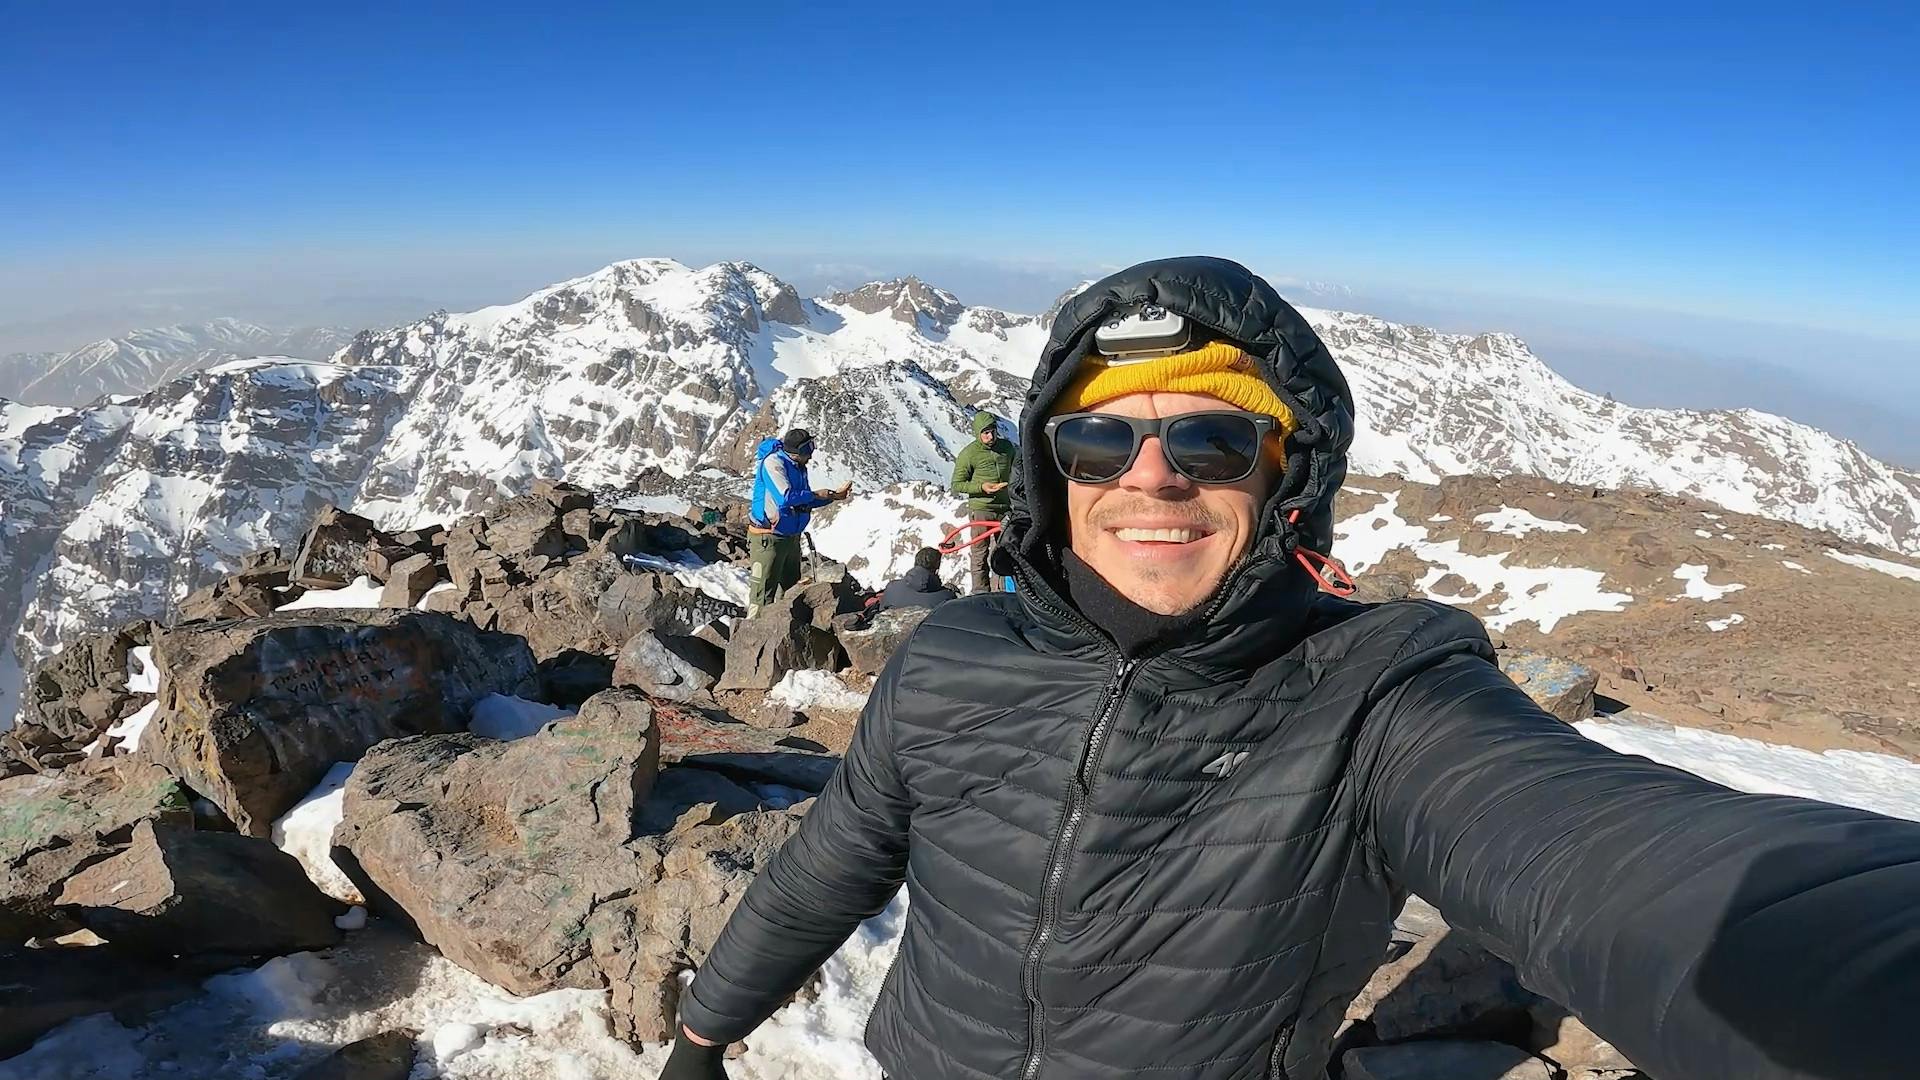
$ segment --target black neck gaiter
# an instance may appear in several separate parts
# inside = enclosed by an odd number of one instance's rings
[[[1203,619],[1208,605],[1204,603],[1193,611],[1179,615],[1161,615],[1138,605],[1116,590],[1074,552],[1066,550],[1061,557],[1069,599],[1087,619],[1111,637],[1126,658],[1137,658],[1183,636]]]

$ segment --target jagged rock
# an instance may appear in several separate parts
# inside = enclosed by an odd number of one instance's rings
[[[593,510],[583,508],[568,511],[563,514],[561,520],[561,530],[567,541],[570,549],[584,550],[590,547],[599,534],[598,521]]]
[[[614,522],[592,541],[590,552],[597,556],[610,556],[617,559],[647,551],[645,525],[638,518],[624,517]]]
[[[480,539],[478,520],[469,520],[456,525],[449,533],[444,549],[444,556],[449,579],[455,587],[456,593],[463,599],[477,598],[479,594],[481,556],[489,554]]]
[[[396,534],[393,538],[396,543],[417,553],[433,554],[436,536],[444,536],[446,531],[443,527],[435,525],[409,530]]]
[[[867,629],[841,630],[838,638],[847,655],[851,669],[857,674],[868,675],[877,674],[931,612],[932,608],[898,608],[878,612]]]
[[[1555,1074],[1547,1063],[1521,1049],[1500,1043],[1462,1040],[1435,1040],[1397,1045],[1370,1047],[1350,1051],[1342,1058],[1345,1080],[1555,1080]]]
[[[148,763],[129,758],[116,758],[52,775],[31,774],[0,779],[0,942],[18,941],[34,935],[64,932],[72,925],[55,910],[55,902],[68,878],[108,856],[127,842],[137,824],[149,821],[186,826],[193,820],[185,790],[170,774]]]
[[[363,573],[369,545],[387,540],[370,520],[330,505],[322,509],[300,543],[290,566],[290,580],[310,588],[326,589],[344,586]]]
[[[700,595],[667,574],[651,572],[619,573],[597,599],[596,612],[600,628],[609,640],[625,643],[643,631],[654,631],[663,635],[688,636],[713,617],[699,606]]]
[[[500,613],[498,629],[525,637],[537,659],[544,661],[571,652],[610,653],[615,645],[602,629],[594,604],[582,602],[574,586],[591,573],[564,578],[558,573],[527,586],[509,588],[497,603]]]
[[[1449,928],[1437,911],[1414,897],[1395,924],[1394,945],[1399,955],[1381,966],[1347,1008],[1348,1022],[1367,1024],[1377,1042],[1388,1042],[1450,1036],[1494,1039],[1519,1045],[1530,1045],[1536,1025],[1535,1010],[1551,1005],[1521,985],[1512,967],[1465,934]]]
[[[343,820],[334,832],[335,859],[378,911],[413,922],[423,938],[461,966],[517,994],[529,994],[562,987],[595,988],[604,984],[590,963],[581,925],[597,903],[631,892],[648,874],[637,853],[624,846],[633,834],[635,813],[656,780],[659,744],[650,703],[639,691],[614,688],[587,701],[577,715],[556,721],[535,735],[506,744],[467,733],[406,738],[381,744],[364,757],[345,788]]]
[[[799,826],[800,815],[794,811],[746,812],[714,824],[698,806],[679,818],[681,823],[667,833],[640,838],[632,846],[645,873],[640,887],[595,909],[585,923],[592,960],[608,982],[614,1035],[634,1044],[655,1043],[671,1038],[680,990],[678,973],[702,964],[746,887]]]
[[[696,638],[672,635],[662,636],[648,630],[636,634],[623,645],[616,659],[612,674],[614,684],[638,686],[654,696],[674,701],[709,699],[711,689],[726,665],[724,651]]]
[[[1533,1009],[1535,1023],[1533,1034],[1527,1045],[1541,1055],[1575,1076],[1583,1072],[1629,1074],[1636,1068],[1612,1044],[1595,1033],[1577,1018],[1544,999]]]
[[[297,860],[265,840],[229,833],[205,833],[179,828],[156,829],[150,820],[136,825],[131,845],[119,854],[84,869],[66,881],[57,903],[82,925],[114,943],[162,956],[198,952],[269,955],[327,947],[337,942],[340,933],[332,921],[344,908],[316,889]]]
[[[603,656],[576,650],[567,650],[540,662],[538,669],[542,690],[542,700],[557,705],[570,707],[577,706],[614,685],[615,662]]]
[[[128,689],[128,658],[133,648],[151,641],[152,624],[142,619],[109,632],[83,636],[36,667],[26,681],[20,723],[0,737],[0,742],[16,759],[39,770],[51,770],[69,762],[111,725],[137,710],[148,698]]]
[[[272,821],[298,801],[336,761],[353,759],[382,739],[463,728],[474,702],[491,693],[533,694],[535,661],[521,639],[481,632],[468,623],[435,613],[400,610],[282,612],[264,619],[170,629],[158,633],[154,658],[167,674],[156,718],[142,742],[141,752],[160,762],[221,809],[242,833],[265,837]]]
[[[560,515],[579,510],[591,511],[594,505],[592,493],[574,484],[550,479],[537,479],[530,485],[530,493],[548,501]]]
[[[1598,684],[1598,673],[1586,665],[1534,652],[1512,650],[1500,653],[1500,668],[1546,711],[1569,723],[1591,718],[1595,711],[1594,695]]]
[[[149,1014],[199,994],[205,977],[242,962],[236,957],[187,957],[171,961],[144,956],[113,943],[89,946],[30,948],[0,943],[0,1024],[0,1060],[25,1051],[46,1032],[70,1020],[108,1011],[122,1024],[137,1025]]]
[[[366,574],[373,580],[383,584],[390,582],[395,565],[419,554],[411,548],[396,541],[389,543],[375,543],[368,546],[365,567]]]
[[[808,622],[797,621],[789,617],[781,605],[757,618],[737,620],[727,646],[725,671],[715,689],[722,690],[769,690],[791,671],[801,669],[837,670],[840,666],[838,642],[831,633]]]
[[[430,554],[412,554],[392,564],[389,568],[380,599],[381,606],[387,608],[413,608],[440,579],[439,567]]]
[[[294,1080],[406,1080],[412,1071],[417,1049],[417,1033],[406,1030],[394,1030],[367,1037],[340,1048],[321,1061],[297,1074]]]
[[[488,548],[503,558],[517,561],[540,555],[558,557],[566,555],[567,543],[560,524],[560,512],[551,500],[536,494],[528,494],[510,499],[487,512],[484,539]]]
[[[764,700],[754,709],[745,713],[742,719],[749,725],[760,729],[773,731],[786,730],[797,726],[806,721],[804,717],[791,706],[770,700]]]

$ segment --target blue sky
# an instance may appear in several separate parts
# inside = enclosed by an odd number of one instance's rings
[[[1388,308],[1423,302],[1461,324],[1509,311],[1560,334],[1597,308],[1609,333],[1727,360],[1767,351],[1768,328],[1845,334],[1842,363],[1905,378],[1920,337],[1920,14],[1894,5],[1611,5],[1599,16],[1528,4],[1287,13],[1288,5],[1108,5],[1074,15],[1022,5],[890,5],[831,13],[737,3],[661,12],[644,5],[324,5],[296,11],[234,2],[177,5],[15,4],[0,9],[0,291],[0,351],[72,313],[190,308],[183,298],[357,300],[459,306],[498,300],[618,257],[748,258],[798,278],[919,268],[975,301],[1036,308],[1064,281],[1161,253],[1203,251],[1234,256],[1273,276],[1338,282]],[[1634,330],[1634,311],[1657,312],[1680,332]],[[1761,361],[1784,365],[1805,350],[1781,347]]]

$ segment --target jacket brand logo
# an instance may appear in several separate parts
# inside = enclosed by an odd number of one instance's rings
[[[1215,775],[1218,779],[1224,779],[1230,776],[1243,761],[1250,756],[1250,751],[1226,751],[1203,768],[1203,773]]]

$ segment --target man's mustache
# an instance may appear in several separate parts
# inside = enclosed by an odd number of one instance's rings
[[[1115,496],[1109,495],[1092,508],[1087,517],[1088,525],[1106,530],[1130,519],[1146,517],[1161,521],[1171,518],[1213,533],[1224,531],[1231,523],[1198,499],[1175,501],[1158,500],[1131,495],[1116,503]]]

